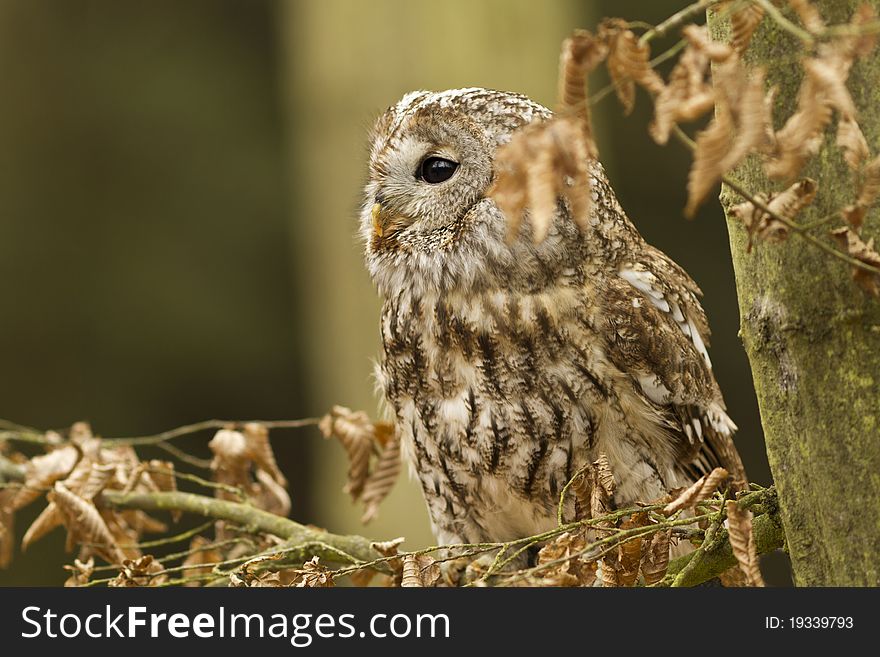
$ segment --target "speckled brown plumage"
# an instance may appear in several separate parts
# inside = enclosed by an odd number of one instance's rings
[[[361,224],[368,268],[384,300],[381,322],[383,352],[377,377],[397,424],[408,459],[422,486],[436,535],[442,543],[505,540],[533,534],[553,526],[561,489],[578,468],[604,451],[616,476],[616,504],[656,498],[670,488],[685,485],[717,464],[725,466],[737,479],[745,476],[730,437],[735,427],[728,417],[704,346],[709,332],[696,284],[667,256],[644,242],[621,208],[598,162],[590,162],[592,211],[587,231],[578,229],[562,201],[547,238],[535,245],[527,220],[513,240],[505,240],[506,220],[486,194],[493,177],[493,153],[519,127],[551,116],[547,109],[522,96],[478,88],[437,93],[417,92],[407,95],[379,119],[374,135]],[[444,157],[460,165],[448,181],[431,185],[418,177],[420,163],[428,156]],[[573,500],[565,510],[573,518]]]

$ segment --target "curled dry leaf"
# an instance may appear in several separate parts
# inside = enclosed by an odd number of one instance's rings
[[[671,530],[655,532],[645,544],[640,567],[646,584],[652,585],[662,580],[666,573],[668,567],[670,555],[670,544]]]
[[[848,166],[855,171],[859,170],[863,161],[867,160],[869,156],[869,150],[867,142],[858,124],[854,118],[850,117],[842,117],[838,123],[838,127],[836,140],[836,144],[843,152],[844,158]]]
[[[598,155],[593,135],[587,95],[587,75],[608,55],[607,39],[597,38],[585,30],[577,30],[563,44],[560,59],[558,113],[547,122],[530,124],[517,132],[510,141],[499,148],[496,154],[496,178],[488,193],[507,219],[509,240],[518,235],[526,208],[530,211],[533,241],[538,244],[545,239],[558,209],[559,196],[566,199],[575,223],[582,228],[586,227],[590,212],[591,201],[588,161]]]
[[[68,531],[68,538],[73,541],[94,544],[99,552],[107,561],[119,563],[123,561],[125,556],[120,550],[104,519],[92,503],[78,496],[65,487],[62,482],[56,482],[54,489],[51,494],[51,501],[55,502],[62,516],[64,524]]]
[[[79,559],[75,559],[73,565],[65,565],[62,567],[72,573],[64,583],[64,587],[81,587],[88,583],[93,573],[95,565],[94,558],[90,557],[84,562]]]
[[[588,159],[590,149],[579,120],[572,116],[558,116],[545,122],[530,124],[516,133],[508,143],[500,147],[496,154],[496,179],[488,192],[507,219],[509,239],[518,235],[524,211],[529,208],[533,242],[540,243],[545,239],[557,214],[559,197],[564,197],[569,203],[573,220],[583,228],[589,217],[590,207]]]
[[[596,470],[598,482],[608,497],[613,497],[616,487],[614,475],[611,469],[609,459],[605,453],[601,452],[598,459],[594,464]]]
[[[269,473],[262,469],[258,469],[256,472],[257,485],[256,489],[251,497],[255,504],[260,508],[271,513],[285,517],[290,513],[291,507],[291,500],[287,490],[272,477]]]
[[[352,411],[342,406],[336,406],[319,422],[319,427],[326,438],[337,437],[344,447],[349,458],[348,480],[345,489],[355,501],[362,500],[365,508],[362,520],[366,523],[375,518],[380,504],[388,494],[396,481],[401,467],[399,439],[392,424],[385,422],[372,422],[365,413]],[[371,469],[372,457],[377,451],[378,455]]]
[[[740,55],[744,53],[747,49],[754,33],[764,18],[765,12],[764,8],[759,5],[750,3],[739,7],[732,12],[730,16],[731,26],[731,43],[735,51]]]
[[[816,7],[808,0],[789,0],[789,4],[798,15],[801,21],[808,30],[814,33],[822,31],[825,27],[825,23]]]
[[[116,466],[111,464],[101,465],[94,462],[87,456],[83,456],[62,483],[68,490],[87,501],[91,501],[106,487],[116,470]],[[34,543],[46,535],[55,528],[63,524],[63,517],[55,502],[50,500],[46,506],[26,531],[22,541],[22,551],[26,550]]]
[[[806,59],[803,63],[803,67],[808,78],[812,80],[814,88],[821,90],[831,108],[837,111],[845,119],[854,119],[856,112],[854,103],[845,83],[852,60],[841,56],[835,51],[833,56]]]
[[[747,201],[732,208],[730,214],[740,220],[745,227],[749,236],[748,251],[752,248],[754,238],[777,243],[787,238],[790,229],[786,224],[776,219],[773,215],[793,220],[801,210],[812,202],[817,192],[817,185],[814,180],[806,178],[793,184],[781,193],[768,196],[760,194],[756,196],[772,213],[766,212]]]
[[[375,446],[375,428],[366,413],[359,411],[355,412],[345,407],[339,406],[334,406],[330,413],[321,420],[319,427],[325,438],[336,437],[340,441],[347,453],[349,460],[348,480],[344,491],[349,493],[355,501],[359,498],[369,475],[370,459]]]
[[[592,488],[595,477],[592,464],[588,464],[584,469],[573,478],[571,488],[575,498],[575,520],[581,520],[591,518],[591,508]]]
[[[211,466],[216,482],[236,488],[246,494],[251,503],[264,510],[280,515],[286,516],[290,509],[290,499],[286,489],[287,482],[277,465],[269,439],[268,429],[260,423],[248,423],[242,432],[229,427],[219,430],[208,444],[215,456]],[[222,499],[237,499],[237,495],[228,490],[218,489],[215,494]]]
[[[231,428],[219,430],[210,441],[208,445],[214,455],[211,466],[215,480],[228,486],[239,487],[247,487],[250,483],[250,473],[251,461],[249,457],[247,439],[244,434]],[[218,497],[225,499],[235,499],[234,495],[226,491],[217,490]]]
[[[365,510],[360,522],[367,524],[377,515],[380,504],[390,492],[397,480],[402,466],[400,452],[400,440],[396,432],[392,429],[386,439],[381,453],[367,479],[361,497]]]
[[[728,524],[729,541],[738,564],[746,578],[749,586],[765,586],[760,570],[759,561],[752,528],[752,513],[747,510],[741,510],[735,500],[727,500],[726,505]]]
[[[304,563],[303,568],[295,571],[296,575],[294,586],[302,588],[328,588],[334,586],[333,573],[327,568],[319,563],[319,557],[315,556],[308,562]]]
[[[868,57],[876,46],[879,36],[876,31],[861,30],[861,33],[846,39],[848,48],[853,52],[855,57]],[[867,2],[865,2],[859,6],[854,14],[850,23],[853,27],[858,28],[866,24],[876,22],[878,18],[877,12],[873,5]]]
[[[631,113],[635,102],[635,85],[643,86],[652,96],[660,94],[664,87],[663,81],[650,65],[650,48],[647,43],[640,43],[638,38],[627,26],[626,22],[620,19],[607,19],[600,27],[600,36],[608,45],[609,50],[606,63],[616,94],[624,109],[625,114]]]
[[[175,492],[177,487],[174,462],[154,459],[148,462],[148,471],[157,487],[158,490],[164,492]]]
[[[715,493],[718,487],[729,475],[728,471],[723,468],[715,468],[709,473],[703,476],[692,485],[684,491],[674,500],[665,506],[662,511],[664,515],[668,516],[682,510],[694,507],[695,505],[708,499]]]
[[[4,504],[4,498],[6,494],[13,493],[14,489],[0,490],[0,569],[5,569],[11,563],[14,552],[14,513],[6,508]]]
[[[717,66],[715,87],[716,103],[716,114],[708,127],[697,135],[693,162],[688,178],[688,199],[685,211],[686,216],[693,217],[697,209],[725,174],[736,166],[751,152],[766,149],[768,126],[771,122],[769,111],[770,104],[764,91],[764,71],[757,68],[748,73],[737,55],[731,54]]]
[[[698,28],[691,26],[685,30],[688,45],[670,74],[668,82],[654,100],[655,114],[649,131],[653,139],[659,144],[666,144],[672,127],[678,123],[696,120],[715,106],[715,92],[708,80],[710,58],[705,48],[709,40],[703,38]]]
[[[589,587],[595,584],[597,573],[597,565],[595,560],[590,560],[582,554],[587,545],[584,531],[564,532],[554,540],[542,547],[538,554],[537,565],[542,566],[548,564],[552,564],[541,570],[542,578],[541,584],[547,586],[578,586]]]
[[[861,238],[851,227],[842,227],[831,232],[831,234],[849,256],[880,270],[880,254],[875,250],[873,237],[865,243]],[[880,297],[880,273],[873,272],[853,266],[852,273],[853,280],[867,293],[875,297]]]
[[[269,432],[267,427],[260,423],[252,422],[246,424],[243,431],[247,441],[249,455],[257,466],[270,474],[275,481],[282,487],[286,487],[288,482],[279,468],[269,440]]]
[[[607,55],[608,49],[606,44],[585,30],[577,30],[563,42],[560,58],[558,100],[558,113],[565,115],[575,115],[581,120],[590,156],[596,157],[595,144],[592,136],[590,114],[587,93],[587,77]]]
[[[440,578],[440,567],[430,555],[422,555],[408,554],[403,557],[401,587],[431,587],[435,585]]]
[[[599,570],[603,587],[620,587],[620,582],[618,570],[620,565],[616,554],[610,554],[602,558]]]
[[[857,230],[861,228],[868,210],[872,207],[880,193],[880,156],[869,161],[862,169],[859,184],[858,196],[855,203],[844,208],[841,213],[843,217],[850,226]]]
[[[158,562],[154,560],[153,556],[148,554],[136,559],[126,559],[116,578],[107,584],[111,587],[150,587],[157,586],[166,582],[169,578],[164,573],[164,567]]]
[[[189,547],[189,553],[182,564],[185,573],[189,576],[197,576],[210,574],[214,564],[222,561],[222,555],[219,549],[206,538],[202,536],[195,536],[191,541]],[[200,586],[199,582],[194,581],[190,582],[186,582],[184,586],[191,587]]]
[[[866,148],[862,143],[863,137],[855,121],[856,109],[846,84],[854,59],[868,55],[876,44],[876,35],[854,34],[820,44],[816,56],[807,58],[802,63],[805,74],[798,95],[797,110],[776,134],[776,149],[764,166],[769,177],[780,179],[798,175],[807,159],[816,153],[821,145],[824,132],[835,109],[840,116],[837,143],[844,151],[844,156],[851,168],[856,168],[861,160],[867,157]],[[864,4],[854,15],[850,25],[857,28],[865,22],[876,20],[876,14],[872,7]],[[799,5],[798,11],[805,23],[824,24],[811,4],[804,2]]]
[[[73,469],[80,457],[80,451],[72,445],[66,445],[45,454],[36,456],[29,460],[25,465],[25,478],[24,485],[6,502],[5,507],[13,512],[26,506],[46,493],[46,489],[51,487],[55,482],[66,477]]]
[[[637,536],[619,544],[618,549],[616,569],[617,581],[617,586],[632,586],[637,580],[642,557],[642,551],[643,537]],[[651,523],[646,512],[641,512],[632,515],[621,523],[620,527],[622,531],[646,526]]]

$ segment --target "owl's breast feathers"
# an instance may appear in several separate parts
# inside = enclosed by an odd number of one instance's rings
[[[730,435],[735,427],[726,414],[706,351],[707,326],[694,283],[668,257],[641,242],[641,247],[604,271],[585,265],[562,270],[553,282],[534,292],[495,288],[430,292],[405,289],[385,301],[382,320],[384,355],[378,375],[396,415],[404,444],[423,487],[437,535],[444,541],[481,540],[528,535],[553,526],[560,490],[581,465],[603,452],[609,457],[618,485],[617,502],[648,501],[720,464],[739,480],[745,477]],[[565,513],[574,514],[572,502]]]

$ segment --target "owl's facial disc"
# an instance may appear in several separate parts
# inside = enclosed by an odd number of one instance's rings
[[[375,139],[371,150],[370,177],[366,190],[366,202],[362,216],[362,228],[372,251],[416,250],[435,253],[453,245],[462,233],[461,228],[467,214],[484,196],[492,177],[492,156],[494,148],[485,135],[485,130],[455,108],[441,108],[432,106],[415,111]]]
[[[447,183],[454,178],[461,166],[453,158],[430,154],[421,159],[413,175],[418,184],[434,186],[439,186]],[[375,237],[382,238],[395,232],[413,223],[413,218],[403,214],[394,212],[390,206],[382,204],[383,194],[376,193],[376,201],[370,211],[373,229]]]

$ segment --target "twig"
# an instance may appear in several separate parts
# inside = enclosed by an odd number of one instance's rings
[[[685,7],[642,35],[639,40],[639,45],[645,44],[656,38],[661,38],[666,36],[670,32],[682,26],[693,18],[706,11],[706,9],[723,1],[724,0],[699,0]]]
[[[354,535],[337,535],[321,530],[312,529],[287,518],[275,515],[249,505],[182,492],[124,493],[105,490],[100,497],[102,503],[110,507],[136,509],[147,511],[180,511],[218,520],[227,520],[246,527],[250,532],[271,534],[282,538],[290,545],[290,549],[301,547],[304,560],[315,555],[338,564],[342,554],[351,563],[369,562],[381,555],[372,548],[370,539]],[[321,549],[326,545],[331,549]]]
[[[147,467],[142,471],[150,473],[169,475],[182,480],[190,481],[206,488],[220,490],[236,496],[240,501],[246,501],[247,497],[246,493],[239,487],[231,486],[223,483],[210,481],[192,474],[182,472],[172,469],[153,467]]]
[[[188,453],[175,446],[169,442],[159,442],[155,446],[162,449],[181,461],[198,468],[203,469],[210,469],[212,460],[199,458]]]
[[[766,204],[743,188],[735,181],[727,175],[723,175],[720,181],[742,198],[775,220],[781,223],[803,239],[820,249],[854,267],[870,273],[880,275],[880,269],[854,258],[807,232],[805,227],[774,211]],[[695,143],[679,126],[674,125],[672,131],[677,140],[691,150],[697,148]]]
[[[785,17],[782,13],[773,3],[768,0],[750,0],[755,4],[761,7],[766,12],[767,16],[777,23],[781,28],[795,36],[806,44],[810,46],[815,42],[815,35],[809,31],[802,28]]]
[[[728,539],[727,531],[723,528],[718,531],[718,546],[713,550],[704,552],[698,565],[690,569],[687,576],[678,581],[678,586],[694,586],[719,576],[737,563]],[[778,512],[774,511],[757,516],[753,519],[753,529],[757,551],[761,555],[784,547],[784,533]],[[661,587],[670,586],[680,572],[684,570],[697,553],[693,552],[670,562],[667,574],[656,586]]]
[[[240,427],[250,423],[262,424],[269,429],[282,429],[299,428],[309,426],[315,426],[320,422],[320,418],[306,418],[295,420],[277,420],[273,421],[257,420],[228,420],[212,419],[178,427],[153,435],[119,438],[110,438],[104,439],[104,443],[111,446],[120,444],[131,445],[152,445],[165,442],[173,439],[207,430],[217,430],[230,426]]]

